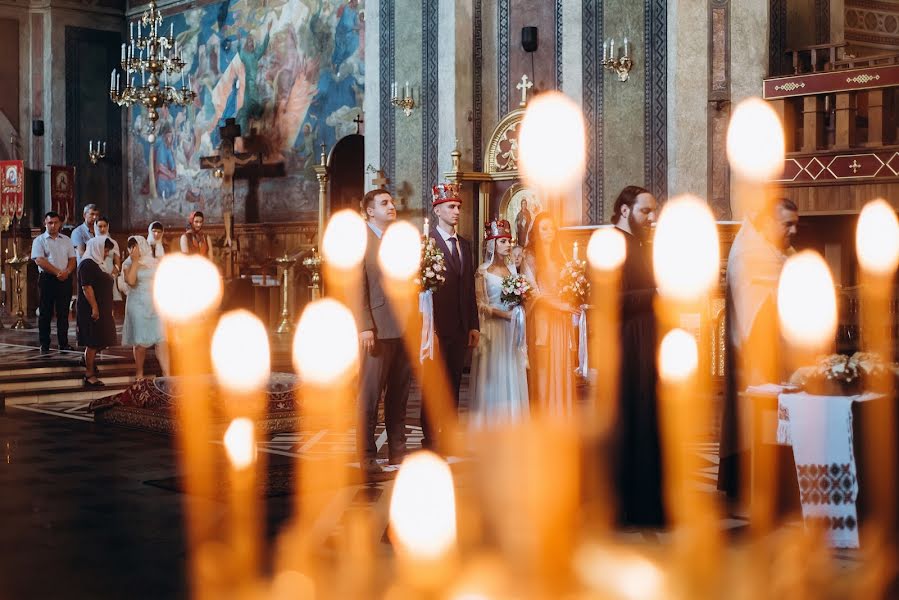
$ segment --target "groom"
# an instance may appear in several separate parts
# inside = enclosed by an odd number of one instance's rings
[[[447,269],[444,283],[433,295],[435,331],[440,362],[433,360],[425,360],[423,394],[425,404],[430,400],[426,390],[441,380],[434,376],[436,369],[443,369],[451,387],[453,408],[458,411],[459,393],[466,355],[470,349],[478,346],[479,334],[479,323],[475,292],[472,252],[469,242],[456,233],[462,205],[458,184],[444,183],[432,187],[433,211],[438,223],[429,233],[444,256]],[[421,418],[423,436],[422,448],[434,448],[436,435],[444,424],[431,422],[423,404]]]

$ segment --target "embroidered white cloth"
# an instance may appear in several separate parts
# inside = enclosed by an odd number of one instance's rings
[[[434,343],[435,333],[434,316],[433,293],[431,290],[426,290],[419,293],[419,310],[422,315],[422,327],[420,351],[420,363],[424,363],[425,360],[432,360],[434,355]]]
[[[854,402],[862,402],[880,398],[879,394],[870,393],[853,396],[819,396],[800,392],[778,396],[778,419],[777,442],[792,446],[796,468],[804,522],[818,521],[826,533],[831,546],[839,548],[859,548],[859,541],[856,502],[859,490],[853,444],[852,406]]]

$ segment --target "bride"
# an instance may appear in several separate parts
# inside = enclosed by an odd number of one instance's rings
[[[524,309],[521,305],[512,306],[502,300],[502,290],[504,279],[518,272],[511,259],[512,239],[510,223],[504,220],[495,220],[487,224],[485,232],[485,262],[480,266],[476,275],[476,292],[479,311],[481,336],[472,364],[472,405],[469,414],[469,424],[475,428],[483,428],[520,421],[528,415],[529,405],[527,378],[527,356]]]

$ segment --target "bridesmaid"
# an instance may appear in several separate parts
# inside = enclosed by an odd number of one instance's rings
[[[512,306],[502,300],[502,290],[504,279],[518,272],[511,259],[512,241],[511,229],[508,220],[488,222],[485,232],[485,260],[476,273],[475,285],[481,328],[480,340],[472,362],[472,405],[469,414],[469,424],[475,428],[485,428],[519,421],[527,416],[529,411],[529,397],[527,379],[527,353],[525,335],[524,307],[520,305]]]
[[[540,410],[549,416],[567,417],[572,415],[575,392],[575,369],[572,315],[578,313],[577,309],[559,297],[559,282],[566,260],[557,237],[557,227],[551,216],[543,211],[534,220],[524,259],[524,274],[531,282],[536,292],[534,303],[529,315],[531,370],[531,394]]]

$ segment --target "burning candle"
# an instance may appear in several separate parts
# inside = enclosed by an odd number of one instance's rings
[[[189,401],[175,403],[178,443],[181,448],[182,470],[185,474],[185,507],[187,526],[188,553],[191,559],[193,595],[197,596],[197,590],[213,588],[215,574],[201,566],[200,554],[209,554],[211,537],[215,531],[214,516],[205,508],[186,500],[191,497],[213,497],[215,488],[213,459],[209,442],[212,438],[209,399],[209,387],[206,380],[199,376],[210,372],[209,355],[205,350],[210,344],[210,325],[208,317],[218,305],[222,294],[222,280],[214,264],[206,259],[196,255],[172,254],[164,257],[157,269],[153,286],[154,304],[166,328],[166,336],[171,353],[172,373],[177,376],[178,394]]]
[[[417,589],[436,590],[448,580],[456,547],[456,519],[455,498],[452,474],[446,462],[436,455],[428,451],[421,451],[408,456],[401,466],[394,485],[389,511],[391,539],[395,546],[403,578]]]
[[[561,217],[562,199],[582,180],[586,155],[584,119],[580,109],[570,98],[559,92],[548,92],[539,95],[530,101],[521,125],[519,139],[519,151],[520,167],[525,180],[545,197],[550,205],[549,210],[557,219]]]
[[[778,314],[782,333],[788,342],[797,348],[811,353],[829,349],[833,345],[837,322],[836,301],[832,276],[826,263],[818,253],[806,250],[789,258],[783,267],[778,288],[777,301]]]
[[[783,127],[777,114],[769,104],[759,98],[750,98],[739,103],[735,109],[728,128],[726,144],[727,155],[735,176],[732,207],[736,216],[750,215],[764,206],[766,184],[783,171],[785,148]]]
[[[876,354],[888,365],[895,360],[890,332],[894,328],[893,313],[890,308],[893,301],[893,283],[899,261],[899,225],[895,209],[882,199],[877,199],[865,205],[859,217],[856,232],[856,246],[861,272],[861,326],[863,350]],[[896,444],[895,435],[897,419],[893,402],[889,400],[895,392],[894,379],[889,369],[869,374],[865,382],[867,390],[885,393],[887,400],[872,402],[864,413],[864,452],[869,464],[877,464],[880,475],[872,480],[872,518],[865,531],[873,554],[888,550],[879,550],[889,543],[883,532],[896,531],[895,501],[897,492],[896,469]],[[875,594],[887,595],[886,589]]]
[[[425,217],[423,225],[423,235],[425,238],[429,237],[429,219]]]
[[[325,282],[329,294],[352,309],[361,301],[361,271],[359,267],[366,251],[368,236],[368,227],[356,211],[347,209],[335,213],[327,224],[322,240],[322,248]]]
[[[707,205],[694,196],[684,195],[672,199],[661,214],[655,233],[653,247],[653,258],[659,291],[662,296],[683,302],[695,301],[707,293],[718,280],[720,264],[717,225]]]
[[[264,326],[258,318],[246,310],[236,310],[222,316],[212,337],[211,350],[212,366],[221,389],[225,408],[234,418],[225,434],[224,441],[230,464],[231,494],[229,505],[231,532],[230,548],[233,562],[231,566],[241,585],[248,586],[254,582],[258,574],[259,548],[259,505],[256,493],[257,472],[256,468],[255,421],[264,415],[266,408],[264,390],[270,376],[270,351],[268,337]]]
[[[573,259],[574,261],[578,261],[579,257],[578,248],[578,243],[576,240],[573,245]]]

